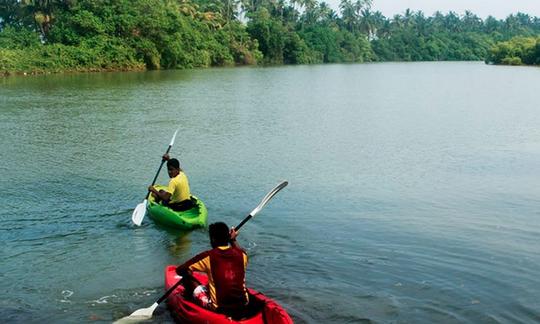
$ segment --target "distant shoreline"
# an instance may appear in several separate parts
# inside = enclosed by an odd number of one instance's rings
[[[115,72],[138,72],[161,71],[190,70],[198,68],[209,69],[226,67],[224,66],[212,66],[208,67],[195,67],[191,68],[163,69],[134,68],[130,69],[72,69],[60,70],[18,71],[4,71],[0,72],[0,76],[5,78],[19,76],[32,76],[55,75],[68,75],[85,74]],[[539,65],[529,64],[514,64],[492,63],[488,63],[482,60],[448,60],[444,61],[383,61],[355,63],[348,62],[334,63],[310,64],[299,64],[295,65],[287,64],[283,64],[279,65],[275,64],[268,64],[254,65],[262,67],[283,66],[298,66],[337,64],[359,64],[382,63],[407,63],[436,62],[444,63],[453,62],[481,62],[487,65],[499,66],[532,67],[540,67]],[[235,65],[231,66],[225,66],[228,67],[241,67],[254,66],[252,65]]]
[[[59,70],[53,71],[49,70],[43,71],[45,70],[37,71],[2,71],[0,74],[1,77],[24,76],[35,76],[48,75],[71,74],[82,74],[93,73],[116,72],[144,72],[149,70],[145,68],[140,69],[98,69],[76,70]]]
[[[386,17],[379,11],[372,11],[372,1],[341,0],[339,12],[334,11],[324,2],[315,1],[303,3],[294,1],[272,2],[249,2],[235,8],[227,7],[220,3],[164,0],[118,0],[97,5],[91,0],[82,0],[75,2],[14,2],[12,6],[0,8],[0,76],[125,71],[165,70],[233,66],[269,66],[380,62],[401,62],[478,61],[506,65],[540,65],[540,18],[523,13],[513,14],[502,20],[490,16],[484,19],[467,10],[464,14],[435,12],[432,16],[408,9],[402,14]]]

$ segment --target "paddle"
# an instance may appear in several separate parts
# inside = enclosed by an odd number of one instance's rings
[[[151,318],[154,311],[162,301],[163,301],[180,285],[181,281],[180,279],[179,281],[166,291],[166,293],[161,297],[150,307],[137,310],[130,315],[112,323],[126,323],[136,321],[146,320]],[[287,181],[283,181],[269,192],[262,200],[259,204],[249,215],[245,217],[242,221],[235,229],[235,231],[239,231],[242,226],[248,221],[252,218],[267,204],[269,200],[279,192],[279,191],[289,184]]]
[[[132,216],[132,220],[135,225],[140,226],[144,217],[145,217],[148,197],[149,197],[150,191],[148,191],[143,202],[137,205],[133,212]],[[162,167],[165,161],[165,160],[162,159],[161,163],[155,176],[152,182],[152,186],[154,185],[156,181]],[[177,129],[174,134],[168,147],[165,154],[168,154],[170,150],[174,143],[176,135],[177,135],[178,129]]]

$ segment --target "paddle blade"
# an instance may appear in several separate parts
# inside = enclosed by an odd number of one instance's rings
[[[134,312],[130,315],[113,322],[113,324],[120,324],[133,323],[150,319],[152,317],[153,313],[158,306],[158,304],[156,301],[151,307],[145,308],[140,309]]]
[[[147,200],[145,199],[142,203],[138,204],[134,210],[132,216],[132,220],[135,225],[140,226],[145,216],[146,212],[146,210]]]
[[[275,196],[278,192],[288,185],[288,181],[283,181],[274,188],[264,197],[260,203],[250,214],[253,217],[268,203],[271,198]]]
[[[177,129],[174,134],[169,145],[169,147],[172,147],[174,144],[177,133],[179,129]]]

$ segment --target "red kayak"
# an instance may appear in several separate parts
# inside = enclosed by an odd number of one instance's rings
[[[179,322],[183,323],[220,324],[242,323],[243,324],[268,323],[273,324],[289,324],[294,322],[282,307],[274,301],[261,293],[249,288],[250,306],[247,306],[246,317],[238,321],[235,321],[225,315],[216,313],[201,307],[191,301],[185,299],[182,295],[184,287],[180,284],[171,294],[168,298],[167,303],[173,314]],[[165,268],[165,289],[168,289],[178,282],[180,278],[176,273],[176,266],[170,265]],[[199,280],[201,284],[207,284],[208,281],[206,275],[202,273],[194,273],[194,277]]]

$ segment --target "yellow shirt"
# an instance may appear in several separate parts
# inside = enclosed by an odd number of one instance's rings
[[[171,197],[168,203],[177,203],[189,199],[191,197],[188,179],[184,172],[180,172],[177,176],[171,179],[168,185],[167,192],[171,193]]]

